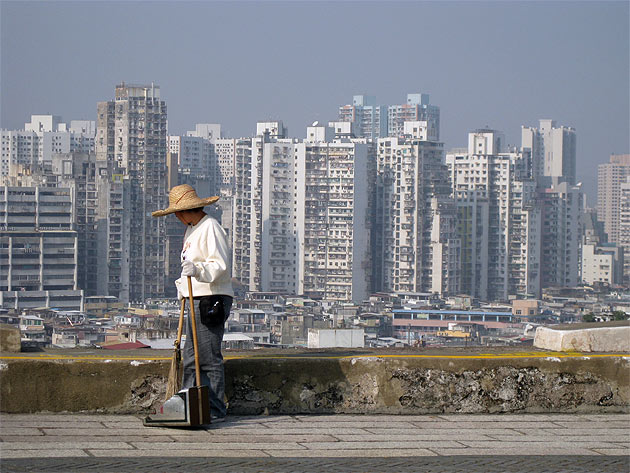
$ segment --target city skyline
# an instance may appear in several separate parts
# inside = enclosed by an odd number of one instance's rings
[[[182,134],[196,123],[220,122],[227,137],[253,136],[256,120],[281,119],[289,129],[289,136],[303,137],[310,122],[336,120],[338,106],[351,103],[353,95],[370,94],[382,105],[403,103],[407,93],[427,93],[441,110],[441,137],[446,149],[465,146],[468,131],[487,126],[504,132],[509,144],[520,145],[520,126],[536,126],[539,119],[549,118],[577,130],[577,179],[584,182],[589,206],[595,206],[596,168],[613,154],[628,152],[628,4],[624,2],[499,3],[361,2],[318,3],[308,2],[223,3],[219,2],[174,3],[130,2],[121,3],[2,2],[2,129],[20,129],[32,114],[53,113],[67,120],[96,118],[96,102],[109,99],[112,87],[122,81],[157,84],[169,106],[169,134]],[[43,43],[54,45],[49,54],[40,54]]]

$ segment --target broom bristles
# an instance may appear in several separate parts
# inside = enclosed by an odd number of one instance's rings
[[[181,374],[180,370],[181,362],[181,353],[179,349],[180,348],[176,348],[172,357],[171,362],[167,386],[165,399],[167,400],[177,393],[181,388]]]

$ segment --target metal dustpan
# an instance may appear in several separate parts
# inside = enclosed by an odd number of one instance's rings
[[[143,425],[148,427],[152,426],[161,427],[194,427],[210,423],[209,400],[209,392],[207,386],[196,386],[178,392],[164,403],[156,414],[150,415],[143,420]]]
[[[195,358],[196,386],[180,391],[167,400],[160,408],[158,413],[144,418],[143,426],[170,427],[192,427],[211,423],[211,415],[209,405],[209,390],[207,386],[201,386],[197,333],[191,277],[189,275],[188,282],[192,336]],[[184,316],[183,315],[183,309],[179,319]]]

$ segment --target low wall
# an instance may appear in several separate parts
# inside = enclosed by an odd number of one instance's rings
[[[611,351],[616,352],[630,352],[630,321],[618,321],[620,322],[574,324],[546,327],[538,327],[535,334],[534,346],[543,349],[558,351],[601,352]]]
[[[438,413],[568,412],[628,412],[630,405],[630,356],[557,357],[552,355],[535,357],[514,356],[505,358],[469,357],[423,357],[401,356],[239,358],[226,361],[226,392],[230,414],[358,413],[409,414]],[[166,361],[7,359],[0,361],[0,410],[4,412],[68,412],[147,413],[162,402],[170,363]]]

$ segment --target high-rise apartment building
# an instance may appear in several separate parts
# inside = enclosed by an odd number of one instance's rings
[[[264,141],[270,139],[263,136],[257,136],[252,138],[244,138],[236,140],[235,153],[234,201],[232,212],[233,277],[251,291],[261,291],[262,237],[262,179],[263,173],[262,166]]]
[[[387,106],[376,105],[376,100],[374,96],[358,95],[354,95],[352,104],[344,105],[339,108],[338,120],[342,122],[350,122],[355,124],[355,130],[354,132],[356,137],[366,138],[375,140],[387,136]]]
[[[335,139],[331,127],[313,126],[307,129],[307,139],[295,146],[296,153],[295,182],[288,185],[289,197],[292,191],[295,216],[292,226],[297,238],[297,293],[323,299],[360,302],[368,297],[371,290],[371,214],[374,203],[375,166],[374,145],[363,140]]]
[[[528,152],[503,152],[504,138],[502,134],[494,130],[481,129],[469,134],[468,152],[447,154],[446,161],[450,170],[454,196],[457,200],[459,236],[461,240],[462,292],[486,300],[507,300],[509,293],[539,294],[538,280],[540,271],[536,245],[540,245],[539,235],[540,215],[532,206],[535,196],[535,184],[524,179],[527,174]]]
[[[622,258],[623,256],[623,274],[622,281],[625,285],[630,287],[630,175],[620,186],[620,201],[618,237],[617,244],[623,248]]]
[[[124,248],[116,248],[108,264],[119,261],[121,265],[121,281],[129,281],[129,293],[113,294],[123,301],[143,301],[149,298],[163,296],[165,284],[165,220],[151,218],[151,212],[167,206],[167,144],[166,125],[167,113],[165,101],[160,100],[160,88],[153,85],[132,85],[123,83],[115,88],[115,101],[99,102],[97,108],[97,130],[96,147],[97,159],[107,161],[111,167],[121,169],[120,183],[124,188],[124,182],[128,182],[128,199],[129,218],[133,228],[127,242],[123,241]],[[128,249],[128,258],[123,257]]]
[[[299,142],[293,139],[277,138],[274,129],[282,129],[276,124],[259,123],[257,129],[259,134],[252,138],[235,140],[235,166],[233,222],[233,274],[248,290],[310,295],[314,297],[347,301],[364,299],[369,293],[370,237],[369,210],[372,200],[369,190],[369,151],[374,145],[347,140],[335,140],[331,128],[320,126],[309,127],[306,140]]]
[[[554,178],[550,187],[540,191],[539,196],[542,208],[541,263],[545,265],[542,274],[542,287],[574,287],[579,283],[580,263],[580,251],[583,208],[583,194],[580,186],[574,186]]]
[[[74,198],[72,189],[36,185],[28,176],[17,187],[4,185],[0,189],[0,306],[4,308],[20,309],[38,307],[55,307],[67,309],[83,310],[83,291],[79,290],[77,285],[78,267],[78,235],[73,225],[74,217]]]
[[[454,202],[450,197],[450,190],[447,167],[442,163],[443,143],[390,137],[378,140],[377,157],[376,204],[373,253],[374,259],[374,290],[394,292],[434,292],[442,295],[455,294],[460,291],[460,275],[459,271],[460,243],[456,230],[456,212]]]
[[[428,94],[408,94],[406,104],[392,105],[387,108],[388,132],[387,136],[398,137],[405,135],[405,122],[416,122],[421,121],[426,123],[427,141],[439,141],[440,115],[440,111],[439,107],[430,104],[430,98]]]
[[[599,218],[604,224],[604,229],[608,236],[608,241],[614,243],[619,242],[621,198],[621,186],[630,176],[630,154],[623,155],[611,155],[609,163],[601,164],[598,167],[598,195],[597,210]]]
[[[71,121],[69,126],[61,121],[60,117],[52,115],[32,115],[30,123],[26,123],[23,130],[8,131],[3,129],[0,133],[1,145],[0,170],[0,176],[6,176],[10,174],[10,165],[26,167],[33,170],[37,167],[49,166],[52,160],[52,156],[57,153],[81,152],[86,153],[94,152],[95,125],[93,121]]]
[[[572,185],[576,184],[576,136],[575,129],[563,126],[557,127],[555,121],[548,119],[540,119],[538,128],[522,126],[522,147],[531,149],[531,163],[532,177],[544,185],[540,180],[544,176],[561,179]]]

